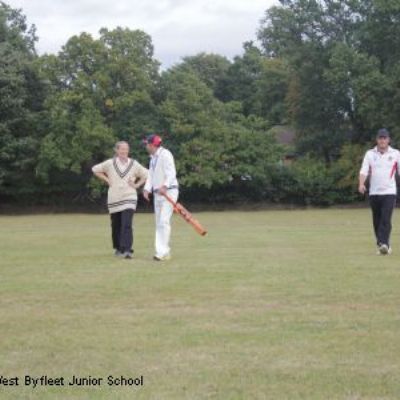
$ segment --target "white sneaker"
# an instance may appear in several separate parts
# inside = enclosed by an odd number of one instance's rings
[[[160,257],[161,256],[153,256],[153,260],[158,261],[167,261],[171,260],[171,255],[169,254],[165,255]]]
[[[381,246],[380,244],[379,251],[381,255],[385,255],[389,254],[389,249],[390,249],[386,244],[382,244]]]
[[[390,246],[388,249],[388,253],[386,254],[391,255],[392,253],[392,249]]]

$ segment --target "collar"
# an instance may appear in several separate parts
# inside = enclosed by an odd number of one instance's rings
[[[382,153],[379,151],[377,146],[375,146],[373,150],[374,150],[374,152],[384,155],[385,154],[387,154],[393,151],[394,149],[390,146],[389,145],[386,151],[387,152]]]
[[[132,168],[133,164],[134,166],[134,162],[132,159],[128,158],[128,162],[129,161],[127,164],[123,164],[121,165],[126,169],[122,170],[118,167],[121,166],[118,161],[120,161],[118,157],[114,157],[116,158],[113,158],[113,165],[117,173],[120,177],[122,179],[129,173]]]
[[[158,157],[160,154],[163,148],[161,145],[157,150],[151,157]]]
[[[130,162],[130,158],[128,156],[128,159],[127,157],[125,161],[119,157],[117,156],[116,158],[118,162],[124,165],[128,164]]]

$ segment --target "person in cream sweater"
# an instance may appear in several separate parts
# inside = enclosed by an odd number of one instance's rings
[[[95,175],[109,186],[108,192],[107,203],[108,209],[111,217],[112,239],[113,247],[115,250],[115,255],[127,259],[131,259],[133,255],[133,216],[136,209],[138,196],[137,191],[146,181],[148,174],[148,170],[135,160],[129,158],[129,144],[124,141],[116,142],[114,157],[94,166],[92,170]]]

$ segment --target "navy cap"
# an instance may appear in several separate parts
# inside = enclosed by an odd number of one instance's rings
[[[388,138],[390,137],[390,133],[389,132],[386,128],[381,128],[383,129],[379,129],[377,135],[378,138],[384,137]]]

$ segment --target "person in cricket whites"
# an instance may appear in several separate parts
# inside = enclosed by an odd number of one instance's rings
[[[364,195],[367,191],[365,183],[368,176],[370,181],[369,196],[370,205],[372,210],[373,224],[378,249],[377,254],[385,255],[393,253],[390,244],[390,237],[392,226],[391,222],[392,216],[396,203],[397,188],[396,183],[396,172],[400,172],[400,152],[390,146],[390,135],[388,130],[384,128],[378,131],[376,139],[376,147],[366,152],[359,175],[359,192]]]
[[[129,157],[130,148],[128,143],[124,141],[118,141],[115,146],[115,155],[114,157],[94,166],[92,170],[94,174],[108,185],[108,195],[107,202],[109,213],[111,217],[112,245],[115,251],[115,255],[127,259],[132,259],[133,253],[133,216],[136,209],[138,196],[137,191],[146,181],[148,173],[147,169],[138,162]]]
[[[171,259],[170,239],[171,231],[171,227],[170,223],[173,212],[173,205],[163,196],[167,193],[172,200],[176,203],[179,193],[179,188],[176,173],[174,158],[171,152],[162,146],[162,140],[160,136],[154,134],[146,137],[144,141],[147,150],[150,156],[150,160],[149,173],[144,187],[143,196],[148,202],[150,199],[150,195],[154,194],[154,202],[156,229],[155,240],[155,254],[153,258],[156,261],[165,261]]]

